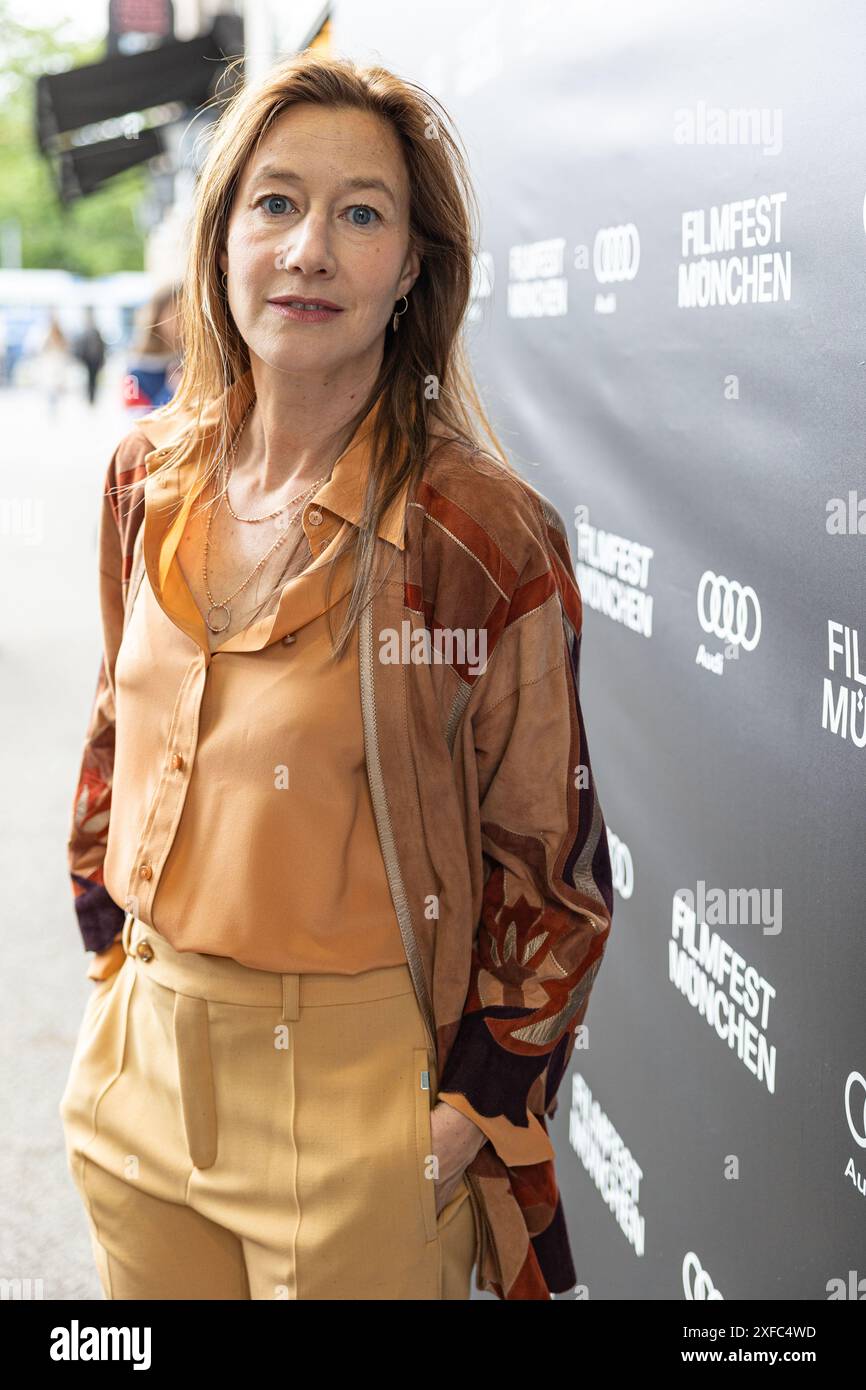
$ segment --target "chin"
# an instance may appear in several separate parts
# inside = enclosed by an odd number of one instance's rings
[[[272,340],[261,349],[252,344],[250,350],[266,365],[277,371],[289,372],[315,368],[320,369],[329,367],[334,361],[333,344],[327,353],[311,344],[307,345],[292,340],[289,334],[285,334],[276,341]]]

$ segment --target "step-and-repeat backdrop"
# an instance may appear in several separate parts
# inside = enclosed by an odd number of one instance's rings
[[[469,344],[483,395],[513,464],[554,502],[567,522],[584,605],[581,689],[591,756],[609,832],[617,898],[609,947],[587,1014],[587,1045],[575,1051],[552,1127],[581,1297],[639,1299],[863,1298],[866,1293],[866,552],[866,88],[863,81],[866,11],[846,0],[562,3],[448,0],[429,6],[357,0],[335,8],[336,51],[394,68],[445,103],[465,141],[483,217]]]

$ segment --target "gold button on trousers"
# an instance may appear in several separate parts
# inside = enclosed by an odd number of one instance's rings
[[[474,1207],[465,1181],[436,1217],[430,1117],[436,1094],[435,1071],[407,964],[348,974],[282,974],[245,967],[230,957],[177,951],[158,932],[128,914],[123,930],[124,962],[119,972],[96,985],[87,1003],[60,1108],[70,1171],[85,1205],[102,1291],[108,1299],[467,1299],[478,1246]]]

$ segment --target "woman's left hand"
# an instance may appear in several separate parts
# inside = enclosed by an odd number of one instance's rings
[[[436,1209],[437,1217],[456,1193],[465,1168],[488,1138],[474,1122],[446,1102],[439,1102],[431,1113],[431,1129],[433,1154],[438,1160],[439,1179],[435,1181]]]

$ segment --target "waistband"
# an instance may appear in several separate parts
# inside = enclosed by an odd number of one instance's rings
[[[121,936],[124,951],[148,977],[180,994],[227,1003],[281,1007],[283,1018],[298,1018],[300,1006],[310,1007],[372,1001],[415,992],[408,963],[376,968],[353,975],[330,973],[281,973],[248,967],[229,957],[193,952],[178,952],[160,932],[127,913]]]

